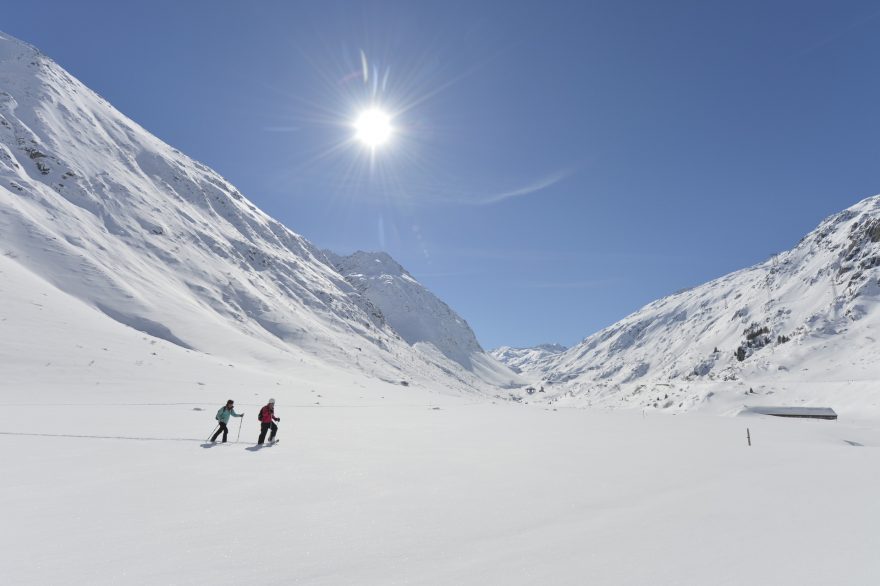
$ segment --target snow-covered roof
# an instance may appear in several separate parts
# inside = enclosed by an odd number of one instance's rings
[[[747,406],[742,413],[750,413],[786,417],[820,418],[821,419],[837,419],[837,414],[832,408],[824,407],[801,407],[779,406],[759,406],[749,407]]]

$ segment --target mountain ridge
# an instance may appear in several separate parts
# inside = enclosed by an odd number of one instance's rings
[[[733,414],[748,401],[759,405],[782,401],[798,404],[817,404],[832,399],[847,409],[878,408],[869,383],[880,378],[880,370],[871,350],[880,321],[880,196],[869,197],[825,219],[793,248],[772,256],[766,261],[656,300],[560,354],[541,358],[523,365],[523,372],[545,383],[547,401],[608,407],[656,408],[673,412],[705,408]],[[815,391],[820,382],[826,390]]]
[[[525,369],[529,369],[531,365],[545,360],[550,357],[565,351],[568,348],[560,344],[552,343],[545,343],[533,347],[515,348],[508,346],[504,346],[491,350],[490,353],[495,358],[509,367],[515,372],[520,373]]]
[[[325,250],[328,258],[339,273],[365,298],[375,307],[380,310],[384,318],[407,343],[418,348],[428,345],[450,360],[494,385],[502,387],[522,386],[516,374],[483,350],[468,323],[444,302],[426,288],[401,265],[387,253],[358,251],[345,257]]]
[[[441,355],[428,356],[409,347],[349,283],[327,263],[322,251],[260,210],[221,175],[150,134],[33,47],[0,32],[0,212],[0,252],[112,320],[189,350],[261,363],[325,363],[341,370],[358,372],[394,383],[423,380],[465,393],[492,388]]]

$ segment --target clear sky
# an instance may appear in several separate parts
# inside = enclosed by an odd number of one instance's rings
[[[262,209],[320,246],[338,251],[386,250],[466,319],[486,348],[556,342],[572,344],[655,299],[761,261],[792,246],[824,217],[880,190],[880,6],[875,1],[563,1],[245,2],[151,0],[147,2],[18,2],[4,8],[0,29],[35,45],[149,131],[225,176]],[[390,111],[395,132],[389,144],[373,151],[351,141],[353,117],[373,101]]]

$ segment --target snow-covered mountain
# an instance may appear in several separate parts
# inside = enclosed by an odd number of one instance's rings
[[[733,411],[745,404],[775,403],[828,405],[849,410],[877,409],[880,398],[880,361],[877,357],[877,338],[880,333],[880,197],[875,195],[825,220],[793,249],[773,256],[768,261],[654,302],[559,355],[546,357],[523,367],[546,382],[548,400],[602,406],[649,406],[672,410],[685,410],[697,407]]]
[[[490,355],[506,365],[516,372],[522,372],[523,369],[530,369],[536,364],[563,352],[568,348],[559,344],[541,344],[537,346],[524,348],[515,348],[507,346],[503,346],[490,351]]]
[[[482,380],[443,356],[413,351],[358,291],[328,265],[323,254],[304,239],[262,212],[220,175],[154,137],[31,46],[0,33],[0,253],[110,319],[188,350],[285,368],[311,364],[364,373],[391,382],[429,380],[464,391],[485,385]]]
[[[348,256],[341,256],[325,250],[329,260],[353,287],[378,310],[390,326],[409,344],[432,357],[438,353],[494,385],[503,386],[515,386],[519,381],[517,375],[484,351],[466,321],[419,282],[398,263],[386,253],[360,251]]]

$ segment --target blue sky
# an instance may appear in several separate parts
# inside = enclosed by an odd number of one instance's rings
[[[880,4],[854,1],[444,2],[21,2],[4,11],[2,30],[36,45],[149,131],[224,175],[261,208],[318,245],[340,252],[384,249],[469,321],[484,347],[559,342],[570,345],[657,298],[763,260],[792,246],[824,217],[880,191]],[[380,102],[394,114],[394,140],[372,153],[351,141],[351,119],[369,102]]]

